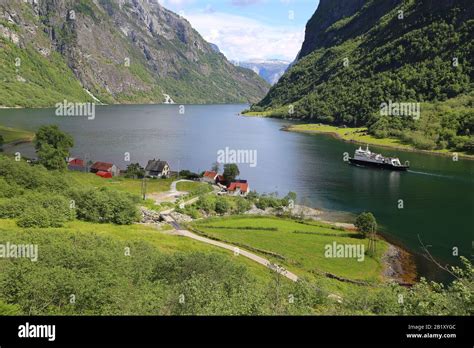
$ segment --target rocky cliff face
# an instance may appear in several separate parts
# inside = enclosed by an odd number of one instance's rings
[[[9,74],[4,72],[2,88],[9,84],[15,91],[16,104],[21,105],[23,88],[25,84],[37,94],[36,87],[42,86],[43,93],[38,104],[50,103],[50,94],[78,99],[90,98],[82,89],[82,86],[103,102],[112,103],[135,102],[164,102],[166,93],[177,103],[203,103],[254,102],[264,95],[268,88],[267,84],[250,70],[235,67],[230,63],[197,33],[185,19],[159,5],[158,1],[133,0],[14,0],[16,1],[0,1],[0,62],[12,68]],[[61,75],[69,81],[60,91],[50,82],[60,80]],[[37,75],[28,65],[44,65],[45,73]],[[20,69],[14,66],[15,55],[23,57]],[[12,104],[0,91],[0,104]],[[22,87],[18,77],[25,80]]]
[[[298,57],[300,59],[307,55],[319,47],[323,47],[327,43],[328,39],[324,32],[332,25],[342,19],[353,15],[362,8],[366,0],[342,0],[338,1],[330,0],[321,0],[317,10],[307,24],[306,28],[305,39],[300,53]]]

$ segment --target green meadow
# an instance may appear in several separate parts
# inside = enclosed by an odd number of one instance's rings
[[[261,254],[300,276],[312,277],[327,273],[352,280],[371,282],[377,282],[382,280],[383,265],[380,259],[387,249],[388,245],[384,240],[377,240],[377,252],[374,258],[365,254],[363,261],[358,261],[356,257],[352,258],[333,258],[325,256],[326,247],[334,243],[348,245],[363,245],[366,253],[368,249],[368,239],[361,239],[358,233],[343,230],[315,222],[302,222],[286,219],[270,217],[236,216],[232,217],[213,219],[195,222],[190,226],[196,231],[209,237],[241,246]]]
[[[90,186],[96,188],[100,188],[104,187],[111,188],[121,191],[137,195],[141,195],[142,191],[142,179],[132,179],[121,177],[115,177],[111,179],[104,179],[92,173],[73,172],[69,171],[64,174],[65,176],[72,184],[80,186]],[[153,179],[151,180],[147,180],[147,193],[153,193],[164,192],[169,190],[173,179]]]
[[[3,138],[5,143],[8,143],[20,141],[29,141],[33,140],[34,136],[34,133],[23,130],[8,127],[0,125],[0,134]]]

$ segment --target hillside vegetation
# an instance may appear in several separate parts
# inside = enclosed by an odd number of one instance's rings
[[[164,103],[168,94],[176,103],[246,103],[259,101],[268,90],[268,84],[251,70],[233,66],[223,55],[214,51],[211,47],[191,26],[185,19],[167,10],[156,2],[121,0],[102,1],[84,0],[35,1],[34,0],[0,2],[0,106],[47,107],[66,100],[73,102],[91,102],[95,100],[87,91],[91,93],[103,103]]]
[[[204,221],[197,226],[205,232],[254,250],[272,252],[277,262],[299,273],[301,280],[293,283],[277,273],[247,259],[205,244],[169,234],[166,227],[161,229],[135,224],[138,198],[133,184],[125,185],[119,181],[116,188],[98,184],[89,179],[89,174],[76,174],[72,177],[61,171],[48,171],[40,165],[31,165],[0,155],[0,246],[32,244],[37,246],[37,259],[8,257],[2,254],[0,258],[0,315],[256,315],[355,314],[472,315],[472,265],[465,259],[465,268],[455,268],[456,280],[447,287],[423,281],[411,288],[385,284],[379,280],[377,274],[381,267],[374,260],[358,269],[356,263],[333,262],[316,257],[322,242],[353,240],[342,231],[322,226],[274,218],[230,218]],[[334,272],[354,279],[370,281],[368,285],[357,285],[326,277],[320,272]],[[382,243],[379,252],[384,252]],[[400,294],[405,300],[400,303]]]
[[[322,0],[318,9],[307,25],[305,42],[298,60],[271,90],[264,99],[252,107],[251,111],[277,117],[294,118],[315,122],[354,127],[367,126],[371,134],[377,137],[395,137],[420,149],[441,149],[448,148],[463,151],[473,151],[474,120],[472,87],[474,46],[474,3],[465,0],[443,1],[380,0],[335,2]],[[397,103],[420,103],[420,119],[410,115],[382,115],[381,104],[390,102]]]

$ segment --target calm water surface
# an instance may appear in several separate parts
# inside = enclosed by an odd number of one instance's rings
[[[97,106],[95,120],[79,117],[56,117],[53,109],[0,110],[0,125],[36,130],[42,124],[57,124],[75,137],[74,155],[102,161],[110,161],[125,169],[124,154],[130,152],[132,162],[140,162],[143,166],[152,158],[167,160],[174,170],[187,169],[199,172],[208,169],[216,159],[218,150],[227,148],[257,150],[257,166],[240,165],[241,177],[249,180],[252,189],[262,192],[277,192],[282,195],[292,190],[312,206],[330,210],[354,213],[371,210],[376,216],[386,237],[403,245],[416,254],[421,250],[417,235],[431,248],[433,254],[444,263],[456,264],[457,258],[452,256],[452,247],[458,247],[461,255],[470,256],[473,237],[472,219],[474,208],[474,161],[461,160],[455,163],[451,158],[376,148],[371,150],[410,161],[412,168],[408,174],[349,166],[342,160],[344,151],[352,154],[356,146],[322,135],[315,136],[279,131],[286,121],[272,119],[237,117],[246,105],[187,105],[183,116],[176,105],[139,105],[135,106]],[[433,279],[443,280],[447,277],[418,254],[417,261],[420,274]],[[32,145],[19,145],[14,149],[28,155],[33,155]],[[404,209],[397,209],[400,198],[404,203]]]

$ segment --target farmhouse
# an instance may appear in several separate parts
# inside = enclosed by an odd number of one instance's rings
[[[249,185],[248,183],[238,182],[234,182],[232,183],[231,183],[227,189],[227,190],[230,195],[239,196],[246,196],[250,191]]]
[[[202,179],[203,182],[212,183],[212,184],[216,183],[216,181],[218,177],[218,173],[217,173],[213,171],[206,171],[203,176]]]
[[[170,175],[171,170],[170,169],[168,162],[154,159],[149,161],[145,169],[145,174],[147,177],[156,178],[168,178]]]
[[[91,173],[95,173],[103,177],[117,176],[120,174],[120,170],[117,167],[117,166],[111,163],[103,162],[95,162],[91,167],[90,171]],[[108,172],[108,175],[104,174]]]
[[[75,171],[85,171],[86,168],[83,160],[79,158],[70,158],[68,161],[68,170]]]

